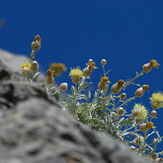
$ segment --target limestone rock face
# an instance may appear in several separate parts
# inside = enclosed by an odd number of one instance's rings
[[[25,82],[17,70],[17,63],[12,65],[16,68],[11,69],[11,67],[7,65],[7,62],[4,63],[4,59],[1,59],[1,54],[0,55],[0,163],[147,163],[150,162],[132,152],[128,147],[112,138],[112,137],[100,132],[94,132],[87,126],[74,119],[71,115],[61,109],[57,102],[56,97],[47,95],[44,87],[42,84],[36,83]],[[12,55],[13,58],[18,56]],[[3,53],[1,49],[0,53]]]

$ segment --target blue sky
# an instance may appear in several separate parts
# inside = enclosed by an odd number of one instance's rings
[[[149,73],[136,80],[138,84],[149,84],[150,86],[149,93],[146,93],[144,97],[133,102],[141,103],[141,102],[151,110],[148,99],[154,91],[158,90],[163,91],[163,56],[163,1],[159,0],[155,1],[151,0],[45,0],[0,0],[1,7],[0,12],[0,18],[4,18],[6,21],[4,25],[0,28],[0,48],[4,49],[16,54],[23,54],[29,56],[31,49],[30,45],[35,35],[39,34],[42,38],[42,48],[38,51],[36,60],[39,62],[42,72],[45,72],[49,68],[49,64],[53,62],[60,62],[65,63],[68,69],[61,77],[56,79],[56,83],[65,82],[71,83],[71,79],[68,77],[69,69],[78,66],[84,68],[87,61],[91,58],[96,62],[96,66],[99,67],[92,75],[90,81],[94,82],[93,88],[96,89],[96,86],[100,79],[100,75],[102,75],[102,70],[100,66],[100,60],[104,58],[107,60],[106,70],[111,70],[109,77],[113,85],[118,79],[130,80],[134,76],[136,71],[140,72],[142,65],[152,59],[156,59],[161,65],[158,70],[154,69]],[[163,113],[163,109],[159,109],[158,112],[159,119],[155,120],[156,126],[163,136],[163,130],[161,126],[163,122],[162,117]],[[126,91],[129,97],[133,95],[135,90],[138,87],[129,86]],[[132,105],[127,106],[128,110],[132,109]]]

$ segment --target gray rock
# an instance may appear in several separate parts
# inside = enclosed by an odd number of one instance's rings
[[[70,114],[62,110],[58,104],[55,97],[51,97],[47,95],[44,88],[41,84],[25,82],[17,73],[12,72],[12,70],[1,62],[0,63],[0,163],[148,163],[149,161],[133,152],[125,145],[117,141],[112,137],[101,132],[94,132],[87,126],[74,119]]]

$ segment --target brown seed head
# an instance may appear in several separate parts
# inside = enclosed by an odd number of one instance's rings
[[[36,40],[40,42],[43,40],[41,39],[40,35],[36,35],[34,38],[34,41],[36,41]]]
[[[53,71],[50,69],[48,69],[46,73],[47,77],[52,77],[53,75]]]
[[[149,89],[149,85],[143,85],[142,87],[144,91],[147,91]]]

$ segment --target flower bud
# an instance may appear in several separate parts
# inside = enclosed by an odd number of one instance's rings
[[[118,82],[112,85],[111,90],[112,94],[117,94],[122,90],[123,86],[123,85],[125,82],[121,79],[122,80],[118,80]]]
[[[152,65],[151,67],[150,63],[146,63],[148,64],[144,64],[142,67],[142,71],[147,73],[151,71],[152,69]]]
[[[153,117],[157,116],[157,111],[156,110],[152,110],[151,113],[152,118]]]
[[[108,62],[104,59],[102,59],[101,62],[102,65],[106,65],[107,63]]]
[[[46,73],[47,77],[52,77],[53,75],[53,71],[50,69],[48,69]]]
[[[62,91],[66,91],[68,87],[68,85],[65,81],[64,83],[61,83],[59,87],[60,90]]]
[[[35,72],[38,71],[39,67],[38,62],[37,61],[33,61],[31,64],[31,68],[30,66],[31,71]]]
[[[102,82],[99,82],[98,85],[98,89],[100,90],[104,90],[106,87],[106,83]]]
[[[140,126],[140,131],[145,132],[146,132],[150,129],[146,126],[146,123],[142,123]]]
[[[92,74],[92,69],[89,69],[87,66],[85,69],[84,67],[83,73],[84,75],[89,76]]]
[[[120,95],[120,99],[126,99],[126,93],[121,93]]]
[[[118,108],[117,113],[121,116],[123,116],[125,112],[125,109],[123,107],[119,107],[121,108]]]
[[[41,47],[41,42],[36,40],[37,41],[33,41],[31,44],[31,48],[35,51],[39,50]]]
[[[135,96],[138,97],[142,97],[144,95],[144,91],[142,87],[138,88],[135,92]]]
[[[49,84],[53,84],[54,82],[54,77],[52,76],[50,77],[46,77],[46,83]]]

